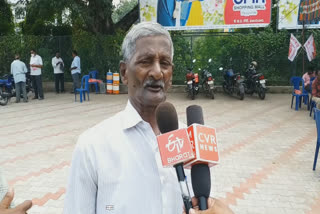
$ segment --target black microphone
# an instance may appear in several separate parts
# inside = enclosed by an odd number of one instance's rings
[[[159,105],[156,110],[156,118],[159,129],[162,134],[176,130],[179,128],[178,122],[178,118],[177,113],[174,106],[171,103],[165,102]],[[183,162],[181,160],[180,162],[173,166],[175,167],[177,176],[181,191],[182,197],[187,214],[189,213],[189,211],[192,207],[191,197],[190,194],[183,166]]]
[[[198,163],[200,164],[196,164],[191,167],[191,173],[192,185],[195,197],[197,197],[199,202],[199,209],[202,210],[207,210],[208,208],[207,201],[209,197],[210,193],[211,185],[211,181],[210,170],[208,164],[204,163]],[[195,123],[199,124],[204,125],[203,114],[202,109],[200,106],[196,105],[192,105],[188,107],[187,106],[186,112],[187,110],[187,122],[188,126],[189,126]]]

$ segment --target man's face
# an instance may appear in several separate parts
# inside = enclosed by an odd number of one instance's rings
[[[75,56],[75,54],[73,52],[72,55],[73,59]]]
[[[56,57],[59,58],[60,58],[60,53],[56,53]]]
[[[128,85],[129,98],[132,102],[147,106],[156,106],[166,99],[165,93],[171,85],[172,79],[173,66],[171,58],[171,47],[167,38],[162,36],[152,36],[148,37],[144,37],[136,41],[136,52],[128,63],[122,63],[120,68],[123,82]]]
[[[35,52],[34,51],[30,51],[31,56],[35,56]]]

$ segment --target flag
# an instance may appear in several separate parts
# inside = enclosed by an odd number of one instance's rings
[[[315,58],[316,54],[316,50],[315,43],[313,35],[310,35],[310,36],[306,42],[305,41],[304,47],[306,51],[307,55],[309,61],[311,61]]]
[[[295,58],[299,49],[301,48],[301,44],[300,43],[295,37],[292,33],[291,35],[289,49],[288,59],[291,61],[293,61]]]

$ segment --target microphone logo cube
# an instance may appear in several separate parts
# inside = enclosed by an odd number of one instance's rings
[[[188,168],[192,166],[192,165],[196,163],[203,162],[208,163],[209,166],[213,166],[219,163],[219,155],[215,128],[210,127],[197,124],[192,124],[194,125],[189,126],[187,130],[188,130],[189,139],[190,139],[195,157],[194,159],[184,164]]]
[[[194,158],[194,155],[186,129],[181,129],[170,132],[157,136],[158,145],[162,161],[162,165],[165,167],[173,166],[179,163],[185,162],[190,160]]]

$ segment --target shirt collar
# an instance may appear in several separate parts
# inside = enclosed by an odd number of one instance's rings
[[[127,105],[123,112],[123,116],[122,125],[123,129],[128,129],[133,127],[137,125],[138,123],[143,122],[144,122],[143,120],[137,111],[132,105],[130,101],[131,100],[128,100]]]

